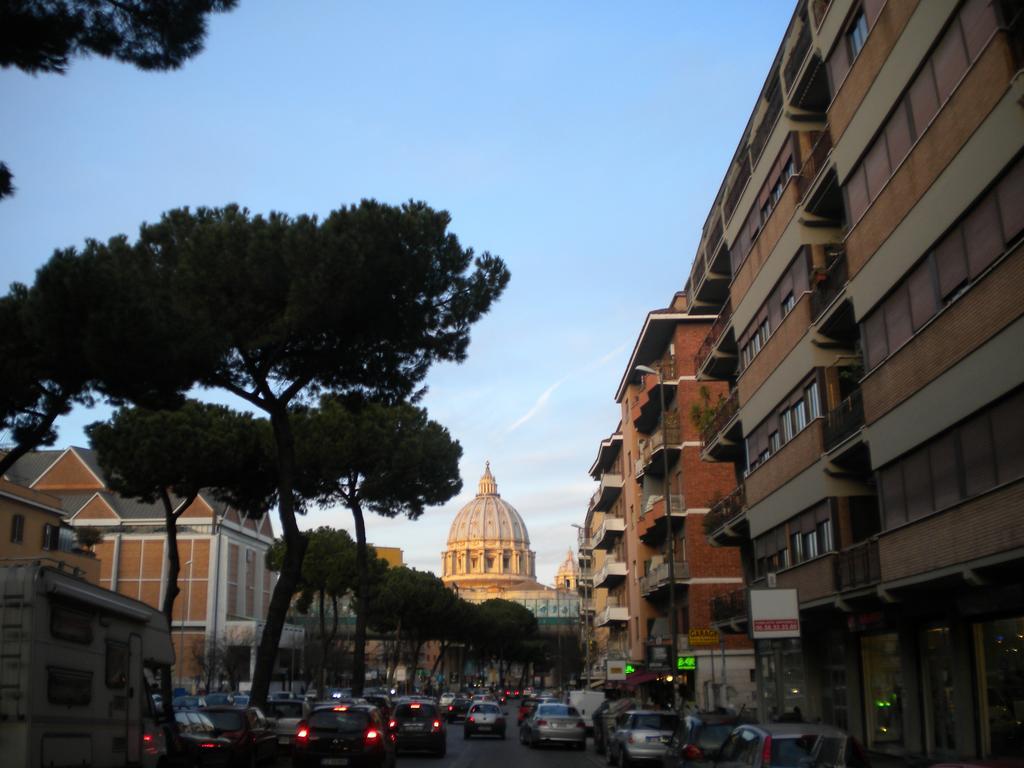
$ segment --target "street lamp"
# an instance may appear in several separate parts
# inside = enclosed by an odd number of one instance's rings
[[[183,565],[188,567],[188,572],[186,592],[186,602],[182,609],[182,615],[179,633],[180,658],[179,677],[179,681],[184,681],[184,639],[185,619],[189,609],[191,584],[191,566],[193,561],[191,559]]]
[[[670,645],[670,671],[674,673],[677,662],[677,619],[675,607],[675,558],[674,529],[671,508],[671,501],[666,426],[667,413],[665,408],[664,387],[664,381],[662,371],[643,365],[637,365],[634,369],[641,373],[657,375],[659,387],[659,398],[662,420],[662,445],[665,511],[668,530],[668,541],[669,611]],[[675,687],[673,685],[672,698],[674,708],[676,704]]]
[[[591,678],[590,679],[591,667],[590,655],[591,635],[591,620],[588,614],[590,594],[588,596],[588,585],[584,579],[583,586],[583,596],[582,615],[584,651],[586,690],[590,690]],[[586,540],[586,527],[575,523],[569,524],[584,534],[584,540]],[[583,579],[583,569],[581,566],[580,573],[580,578]]]

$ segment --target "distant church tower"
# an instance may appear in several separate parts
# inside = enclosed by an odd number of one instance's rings
[[[560,565],[556,574],[555,585],[555,589],[576,592],[579,576],[579,567],[571,549],[569,549],[566,558]]]

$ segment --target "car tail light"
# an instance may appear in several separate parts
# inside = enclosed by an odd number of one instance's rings
[[[309,733],[308,726],[304,723],[300,723],[297,730],[295,738],[297,745],[304,745],[308,743]]]
[[[441,724],[440,720],[434,720],[432,724],[432,729],[433,731],[437,731],[441,728]]]
[[[216,749],[219,745],[215,743],[211,742],[202,742],[200,745],[201,748],[210,749]]]
[[[453,705],[449,705],[448,707],[448,711],[452,711],[454,710],[454,706]]]
[[[468,718],[468,722],[471,723],[475,723],[475,719],[471,714]]]
[[[372,746],[381,744],[381,735],[376,729],[370,729],[365,733],[364,740],[364,744],[367,746]]]
[[[687,744],[683,749],[683,755],[684,759],[692,761],[700,761],[704,760],[704,755],[701,749],[695,745],[691,744]]]
[[[586,726],[584,721],[582,719],[578,720],[576,724],[576,728],[581,728],[585,729]]]
[[[397,721],[393,719],[391,719],[388,724],[388,728],[391,729],[395,729],[397,726]]]
[[[421,705],[417,703],[413,703],[409,705],[411,709],[420,709]]]
[[[349,707],[346,705],[340,705],[342,706],[337,706],[333,707],[333,711],[338,711],[343,712],[348,711]]]
[[[543,719],[541,719],[537,721],[537,725],[540,726],[547,726],[548,722]]]
[[[152,742],[153,738],[152,734],[148,733],[144,733],[142,737],[144,743],[148,744]]]
[[[771,750],[772,740],[771,736],[766,736],[762,748],[762,765],[767,766],[771,766]]]

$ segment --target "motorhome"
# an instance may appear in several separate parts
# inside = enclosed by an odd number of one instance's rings
[[[167,621],[161,612],[143,603],[86,582],[60,563],[38,559],[20,562],[0,560],[0,742],[3,752],[0,762],[12,766],[80,767],[85,766],[163,766],[166,751],[165,735],[156,721],[149,681],[159,679],[159,668],[173,664],[174,658]]]

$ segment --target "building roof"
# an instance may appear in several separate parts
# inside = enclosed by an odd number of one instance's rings
[[[4,477],[14,483],[28,487],[40,477],[64,452],[63,450],[42,450],[30,452],[23,456],[5,473]]]

